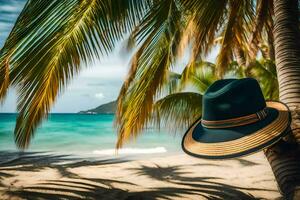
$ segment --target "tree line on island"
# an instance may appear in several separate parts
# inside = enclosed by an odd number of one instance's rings
[[[101,105],[95,108],[84,111],[80,111],[79,114],[115,114],[116,112],[117,105],[117,101],[115,100],[116,101],[112,101]]]

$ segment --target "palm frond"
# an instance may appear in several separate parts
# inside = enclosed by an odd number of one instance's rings
[[[57,3],[56,10],[49,13],[50,10],[45,9],[45,13],[36,19],[41,22],[38,31],[45,31],[40,35],[30,35],[20,48],[24,48],[28,49],[26,53],[20,53],[16,52],[15,56],[12,60],[12,66],[11,75],[13,83],[17,84],[19,96],[18,99],[18,108],[19,114],[17,120],[15,131],[15,139],[18,147],[27,149],[34,130],[50,110],[59,93],[67,83],[69,79],[79,72],[81,65],[81,60],[86,63],[94,55],[99,58],[99,50],[110,50],[112,47],[101,42],[98,43],[94,42],[98,39],[94,32],[98,32],[97,36],[102,34],[97,29],[95,25],[97,23],[96,19],[100,14],[102,9],[95,9],[99,4],[95,1],[92,2],[82,1],[78,3],[61,2]],[[99,14],[96,17],[95,13]]]
[[[263,59],[262,60],[253,62],[251,65],[250,72],[251,76],[257,79],[260,84],[262,88],[263,93],[266,99],[273,100],[278,100],[279,98],[279,89],[275,62],[271,60],[267,60]]]
[[[198,93],[188,92],[177,92],[179,93],[174,93],[167,96],[159,100],[155,103],[153,111],[154,112],[152,120],[155,126],[162,127],[160,126],[166,127],[173,132],[180,129],[181,130],[188,127],[190,125],[198,118],[201,116],[202,108],[202,95]]]
[[[166,80],[163,87],[164,89],[165,87],[164,91],[167,91],[163,93],[170,94],[175,93],[179,91],[180,91],[181,79],[182,75],[171,71],[170,70],[167,74]]]
[[[10,83],[9,74],[9,62],[8,64],[9,57],[5,58],[1,58],[0,63],[0,103],[4,103],[3,102],[7,93],[8,88]]]
[[[227,10],[227,1],[223,0],[212,0],[208,1],[204,0],[182,0],[182,5],[184,9],[190,16],[186,19],[188,20],[187,24],[189,24],[189,29],[186,29],[190,32],[192,32],[193,37],[191,38],[192,42],[192,54],[191,58],[190,63],[196,62],[201,56],[205,56],[211,49],[215,45],[214,41],[225,19]],[[188,30],[192,28],[194,30]]]
[[[131,60],[131,64],[130,69],[127,75],[127,77],[123,83],[122,87],[121,87],[117,101],[117,114],[115,120],[114,125],[117,126],[121,123],[122,123],[122,118],[125,108],[126,108],[123,103],[127,94],[130,85],[131,85],[135,79],[135,77],[139,67],[139,60],[144,52],[145,49],[151,44],[152,38],[153,37],[157,34],[154,30],[141,46],[133,56],[133,57]]]
[[[251,59],[255,58],[259,49],[260,44],[263,39],[265,31],[263,30],[266,30],[267,34],[267,38],[271,32],[272,34],[273,24],[273,20],[272,18],[274,14],[273,11],[273,1],[271,0],[266,0],[268,1],[262,0],[257,0],[256,3],[256,12],[255,19],[252,26],[253,26],[253,30],[249,40],[249,51]]]
[[[28,147],[31,138],[36,128],[47,115],[58,95],[65,87],[71,78],[79,72],[83,65],[87,65],[95,59],[112,51],[116,42],[132,27],[134,26],[139,17],[139,8],[146,5],[135,0],[117,1],[113,3],[111,1],[87,0],[80,1],[76,0],[71,1],[67,0],[54,0],[47,3],[41,1],[29,1],[24,8],[18,20],[4,46],[0,56],[1,61],[8,59],[7,61],[10,66],[10,79],[14,85],[18,87],[18,108],[19,114],[17,120],[15,131],[15,139],[18,147],[23,149]],[[118,18],[115,24],[111,22],[114,18]],[[119,15],[115,15],[116,10]]]
[[[225,74],[224,73],[224,78],[244,78],[248,76],[246,75],[248,71],[247,72],[247,68],[240,66],[237,61],[232,61],[234,62],[231,62],[227,68],[227,70]]]
[[[184,23],[182,25],[182,29],[180,33],[180,39],[177,39],[177,40],[176,44],[175,42],[173,43],[177,45],[177,47],[174,51],[174,57],[178,58],[182,58],[189,46],[193,40],[195,28],[194,25],[194,21],[189,19],[192,17],[188,15],[183,15],[183,19]]]
[[[233,50],[233,54],[239,66],[244,67],[246,66],[246,56],[244,50],[239,46],[235,46],[235,48]]]
[[[217,77],[215,76],[216,66],[215,64],[205,61],[198,61],[189,64],[186,66],[182,73],[181,84],[181,90],[186,87],[190,84],[194,87],[198,90],[202,95],[206,90],[213,82],[217,80]]]
[[[156,1],[150,10],[139,25],[139,29],[134,37],[138,44],[142,44],[135,55],[131,68],[130,74],[122,88],[118,98],[118,107],[116,121],[118,132],[118,137],[117,148],[120,148],[126,140],[137,136],[144,127],[148,124],[150,119],[155,97],[162,88],[163,84],[167,78],[167,74],[172,62],[171,56],[172,52],[172,43],[176,33],[178,25],[180,22],[180,13],[174,0]]]
[[[249,23],[253,21],[254,13],[252,1],[242,1],[236,0],[238,1],[229,1],[229,12],[228,17],[224,31],[222,34],[223,38],[221,45],[220,51],[217,58],[216,64],[218,68],[218,73],[220,77],[224,75],[226,69],[233,60],[233,50],[236,48],[240,48],[247,43],[248,38],[247,33],[249,33],[250,28]]]
[[[0,50],[0,102],[3,102],[5,98],[8,88],[10,84],[9,71],[10,73],[10,64],[9,62],[17,44],[17,41],[21,41],[22,38],[27,29],[31,29],[36,25],[36,21],[29,25],[25,23],[29,21],[34,21],[34,20],[37,16],[40,13],[34,12],[31,11],[34,10],[38,10],[43,9],[47,6],[44,4],[38,4],[38,1],[34,2],[29,0],[25,5],[23,10],[21,12],[16,21],[16,23],[12,29],[7,40],[6,40],[4,45]],[[31,4],[31,6],[30,7],[27,5]]]

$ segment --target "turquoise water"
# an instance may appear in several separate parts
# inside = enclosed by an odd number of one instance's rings
[[[45,151],[93,156],[114,156],[115,154],[116,132],[113,126],[114,115],[91,115],[69,114],[51,114],[48,119],[38,128],[32,141],[30,146],[29,151]],[[134,141],[127,144],[119,151],[119,155],[150,154],[159,154],[176,153],[181,151],[180,143],[181,141],[181,135],[175,135],[171,134],[166,131],[159,131],[156,129],[149,129]],[[17,150],[14,141],[13,132],[15,124],[16,114],[0,114],[0,151]]]

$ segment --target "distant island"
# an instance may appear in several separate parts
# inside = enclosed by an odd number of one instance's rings
[[[114,101],[104,104],[101,105],[93,109],[92,109],[85,111],[80,111],[79,114],[115,114],[117,105],[117,101]]]

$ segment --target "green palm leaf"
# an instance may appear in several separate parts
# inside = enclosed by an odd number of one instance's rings
[[[259,82],[261,86],[263,92],[266,99],[273,100],[278,100],[279,98],[279,88],[276,70],[276,66],[274,61],[262,59],[251,64],[250,73],[250,75],[257,79]]]
[[[187,127],[192,124],[195,120],[201,116],[202,108],[202,95],[198,93],[188,92],[179,92],[177,93],[171,94],[157,101],[154,106],[153,113],[153,119],[154,125],[159,126],[164,126],[169,128],[173,132],[179,129],[183,129]]]
[[[9,76],[10,68],[10,60],[16,47],[20,42],[24,36],[27,29],[32,29],[37,25],[37,21],[33,20],[41,13],[36,12],[32,12],[32,11],[37,10],[42,10],[49,6],[46,4],[39,4],[39,1],[27,1],[27,2],[24,8],[17,19],[15,24],[6,41],[5,42],[4,47],[0,49],[0,101],[3,101],[6,95],[10,80]],[[33,21],[30,25],[26,22]],[[53,8],[53,6],[49,8],[49,9]]]
[[[196,90],[202,94],[206,91],[206,90],[213,82],[217,80],[216,73],[216,65],[212,63],[205,61],[198,61],[189,64],[185,67],[182,73],[181,84],[181,91],[185,88],[189,85],[190,85],[196,88]]]
[[[7,61],[10,58],[8,57],[4,58],[3,57],[0,61],[0,93],[0,102],[2,103],[4,100],[5,96],[6,96],[9,85],[9,65]]]
[[[132,62],[130,73],[121,90],[118,100],[118,108],[116,120],[119,135],[118,136],[117,148],[121,147],[124,141],[137,136],[140,132],[149,122],[154,101],[157,94],[162,88],[163,84],[167,78],[168,70],[172,64],[173,40],[176,36],[177,28],[180,22],[180,13],[174,0],[165,0],[163,1],[156,1],[151,9],[145,16],[139,26],[139,28],[134,37],[137,42],[140,46],[136,53]]]
[[[99,6],[96,1],[91,2],[83,1],[81,3],[69,4],[69,10],[65,8],[67,2],[62,2],[56,7],[53,18],[49,18],[52,13],[48,13],[37,18],[41,23],[39,31],[43,31],[45,34],[37,35],[31,35],[30,42],[25,41],[25,48],[29,49],[25,54],[21,55],[17,54],[12,66],[11,75],[13,83],[17,84],[19,89],[18,108],[19,114],[17,120],[15,131],[16,144],[21,148],[26,148],[30,141],[33,131],[50,110],[53,103],[61,90],[68,81],[75,74],[79,72],[82,59],[86,64],[90,58],[94,55],[99,58],[99,53],[98,49],[105,50],[110,50],[111,47],[105,43],[97,43],[94,41],[97,39],[94,31],[98,31],[98,35],[101,35],[99,28],[98,30],[92,25],[97,23],[96,18],[102,17],[98,10],[97,14],[101,16],[95,16],[95,7]],[[35,39],[38,42],[29,43]],[[51,23],[56,25],[56,27],[52,27]],[[46,38],[41,41],[41,37]],[[103,44],[103,46],[98,45]]]
[[[170,94],[180,91],[181,83],[182,82],[181,79],[182,75],[174,72],[169,71],[166,78],[166,83],[165,81],[164,87],[166,92],[164,93]]]

